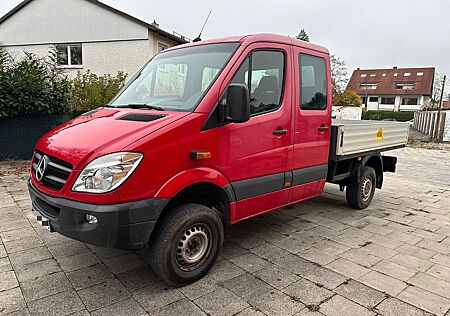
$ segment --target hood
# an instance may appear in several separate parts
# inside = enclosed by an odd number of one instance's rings
[[[84,167],[86,163],[95,158],[104,154],[120,151],[128,145],[143,137],[150,134],[167,125],[190,114],[186,112],[177,112],[108,108],[100,108],[84,114],[64,124],[57,127],[46,134],[40,139],[36,147],[41,151],[72,164],[74,169],[80,169]]]

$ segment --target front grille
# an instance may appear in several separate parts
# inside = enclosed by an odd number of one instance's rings
[[[72,170],[72,165],[64,161],[48,155],[45,155],[47,158],[47,169],[45,170],[43,178],[40,181],[43,185],[57,191],[61,189],[65,184]],[[33,158],[33,162],[32,167],[33,173],[36,174],[36,170],[38,166],[39,162],[44,155],[44,153],[37,151],[35,151]]]

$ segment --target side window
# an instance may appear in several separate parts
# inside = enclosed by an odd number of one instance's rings
[[[259,50],[253,52],[248,56],[234,76],[231,83],[242,83],[249,86],[251,104],[251,114],[255,115],[277,109],[281,103],[284,80],[284,71],[285,57],[282,51],[269,51]]]
[[[327,87],[326,66],[325,59],[301,54],[299,55],[300,75],[300,83],[301,99],[300,108],[306,110],[325,110],[327,107]]]

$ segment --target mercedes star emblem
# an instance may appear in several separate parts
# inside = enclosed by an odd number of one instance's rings
[[[43,178],[45,174],[48,164],[48,157],[44,155],[43,155],[41,159],[39,160],[38,165],[35,172],[35,177],[36,175],[37,180],[41,181]]]

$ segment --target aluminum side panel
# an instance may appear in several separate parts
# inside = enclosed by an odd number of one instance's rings
[[[336,144],[336,156],[342,156],[378,150],[380,151],[387,150],[391,148],[406,145],[409,131],[409,122],[404,123],[400,122],[370,121],[360,121],[338,120],[334,120],[333,125],[338,127],[338,130]]]

